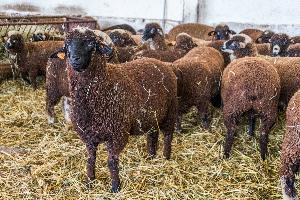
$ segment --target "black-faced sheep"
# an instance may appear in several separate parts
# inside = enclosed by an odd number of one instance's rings
[[[186,24],[181,24],[174,27],[170,30],[166,37],[171,41],[174,41],[177,35],[181,33],[186,33],[193,37],[193,38],[197,38],[205,40],[211,40],[211,37],[209,36],[208,35],[209,32],[214,31],[214,27],[209,26],[207,25],[195,23],[184,23]]]
[[[37,88],[36,77],[40,74],[45,74],[46,66],[49,55],[57,49],[63,47],[63,41],[51,41],[31,42],[25,43],[23,38],[21,34],[17,33],[18,34],[13,34],[9,36],[5,44],[6,50],[11,54],[16,56],[14,65],[16,66],[20,72],[23,79],[27,82],[32,84],[33,88]]]
[[[101,30],[104,32],[111,30],[118,29],[122,29],[128,31],[134,35],[136,35],[136,33],[135,29],[131,26],[127,24],[118,24],[120,25],[115,25],[108,27],[104,29]]]
[[[148,132],[148,150],[150,155],[155,155],[157,144],[159,128],[164,131],[164,156],[169,160],[171,153],[171,144],[177,112],[177,88],[176,77],[171,67],[169,67],[164,63],[155,59],[143,59],[137,60],[123,64],[116,65],[106,64],[105,57],[113,51],[105,44],[97,39],[94,33],[90,30],[82,31],[75,30],[67,34],[64,48],[57,52],[64,52],[67,56],[67,64],[69,83],[71,98],[71,119],[75,129],[86,146],[88,152],[87,171],[88,180],[95,180],[95,164],[97,147],[99,143],[106,142],[108,153],[108,166],[111,174],[112,182],[112,191],[116,192],[120,190],[119,168],[119,155],[126,145],[130,134],[136,134]]]
[[[63,36],[59,35],[50,35],[50,34],[40,30],[33,32],[31,39],[29,40],[33,42],[41,41],[45,41],[49,40],[56,41],[62,41],[64,40]]]
[[[271,54],[274,58],[275,56],[288,57],[299,57],[300,55],[300,46],[298,43],[294,44],[293,45],[293,40],[289,38],[290,37],[286,34],[278,33],[280,34],[275,34],[271,37],[270,41],[271,45]]]
[[[275,68],[268,62],[262,58],[252,57],[247,57],[245,58],[241,58],[234,61],[229,64],[224,71],[222,79],[221,94],[223,105],[223,109],[224,123],[227,129],[227,134],[224,147],[224,154],[227,159],[229,157],[233,142],[237,129],[239,118],[244,114],[249,114],[249,134],[254,135],[255,119],[257,116],[261,118],[260,145],[260,152],[262,160],[266,159],[268,138],[269,133],[274,123],[276,122],[278,101],[280,92],[280,78]]]
[[[145,25],[145,28],[143,34],[142,39],[149,47],[149,49],[154,50],[167,50],[167,45],[165,41],[165,38],[164,33],[161,27],[158,23],[149,23]]]
[[[275,33],[273,31],[269,30],[265,30],[265,32],[264,30],[260,36],[259,36],[255,42],[260,44],[265,43],[269,43],[271,38]]]
[[[214,31],[211,31],[207,34],[210,36],[212,36],[212,40],[228,40],[232,34],[233,35],[237,33],[236,32],[232,30],[230,30],[228,25],[224,24],[220,24],[216,26]]]
[[[299,171],[300,161],[300,137],[299,133],[300,129],[300,90],[294,94],[289,103],[286,114],[286,129],[281,150],[281,161],[280,178],[282,190],[283,198],[285,200],[297,200],[298,196],[297,191],[295,187],[295,174]]]
[[[250,29],[245,29],[240,32],[240,34],[245,34],[249,36],[253,41],[253,42],[257,41],[257,40],[263,33],[263,31],[258,29],[254,29],[248,28]]]
[[[180,33],[176,38],[176,42],[174,48],[169,50],[154,50],[150,49],[142,50],[136,53],[132,58],[133,60],[138,59],[144,57],[153,58],[166,62],[173,62],[178,59],[182,57],[193,48],[197,46],[194,42],[193,43],[192,37],[185,33]]]

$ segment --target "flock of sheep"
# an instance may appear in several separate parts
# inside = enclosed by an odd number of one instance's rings
[[[117,25],[101,31],[83,27],[78,27],[67,33],[63,41],[47,41],[44,34],[34,35],[31,42],[25,42],[21,34],[17,32],[8,32],[5,47],[13,63],[12,68],[15,77],[20,75],[22,79],[37,88],[36,76],[46,74],[46,107],[49,123],[55,123],[54,107],[63,96],[65,119],[73,124],[75,130],[85,144],[88,152],[87,169],[88,184],[95,180],[95,163],[97,146],[101,143],[106,142],[108,153],[108,165],[112,180],[112,191],[117,192],[121,188],[119,174],[119,155],[126,145],[130,135],[146,133],[148,153],[152,157],[156,155],[158,137],[161,129],[164,137],[164,148],[163,153],[166,159],[171,158],[171,146],[174,130],[180,132],[182,115],[188,112],[194,105],[197,109],[197,117],[204,128],[209,130],[212,113],[211,106],[222,109],[227,133],[224,146],[224,158],[229,157],[240,118],[246,114],[249,126],[248,133],[253,137],[257,118],[261,118],[260,137],[260,151],[262,160],[266,159],[267,152],[268,136],[277,119],[278,110],[286,110],[286,129],[281,154],[281,169],[280,173],[282,189],[284,199],[298,199],[295,187],[295,173],[299,170],[300,158],[300,138],[299,134],[300,110],[300,75],[300,36],[292,38],[285,34],[253,29],[246,29],[238,34],[223,23],[214,28],[199,24],[182,24],[175,27],[166,35],[158,23],[148,23],[145,27],[141,36],[129,25]]]

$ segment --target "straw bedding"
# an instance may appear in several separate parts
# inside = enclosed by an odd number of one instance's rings
[[[85,186],[85,176],[86,152],[85,147],[71,127],[64,124],[62,112],[57,107],[58,121],[52,126],[48,125],[45,113],[45,85],[40,86],[36,91],[21,81],[3,81],[0,86],[0,199],[154,199],[279,199],[281,195],[279,176],[280,147],[284,130],[283,114],[270,136],[269,149],[269,155],[264,163],[260,158],[258,138],[250,139],[247,135],[245,125],[241,128],[234,145],[230,160],[222,159],[223,151],[222,147],[226,130],[223,124],[221,112],[216,110],[213,119],[211,132],[204,131],[194,122],[195,111],[190,112],[183,120],[183,133],[174,135],[171,161],[165,160],[162,155],[162,139],[160,143],[157,157],[152,160],[147,158],[146,143],[146,137],[131,137],[120,159],[120,176],[122,183],[122,191],[116,194],[110,193],[110,177],[107,165],[107,153],[103,144],[99,147],[96,164],[96,181],[93,189],[88,190]]]

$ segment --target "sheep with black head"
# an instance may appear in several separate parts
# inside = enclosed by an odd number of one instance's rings
[[[216,26],[214,31],[209,32],[208,35],[213,37],[211,38],[214,40],[228,40],[232,34],[233,35],[237,33],[236,32],[230,29],[228,25],[224,24],[220,24]]]
[[[177,112],[177,88],[176,77],[171,67],[169,67],[164,63],[154,59],[142,59],[118,65],[107,64],[105,57],[112,52],[111,48],[98,39],[91,30],[75,30],[67,34],[65,42],[65,47],[52,55],[56,56],[59,52],[66,53],[67,68],[71,98],[71,120],[77,133],[85,144],[88,152],[87,171],[88,179],[91,181],[95,179],[95,163],[97,146],[101,143],[106,142],[108,153],[108,166],[111,174],[112,182],[112,191],[116,192],[120,190],[119,166],[119,155],[126,145],[130,134],[148,133],[148,151],[151,156],[155,156],[157,144],[159,127],[164,133],[164,156],[169,160],[171,153],[171,144]]]

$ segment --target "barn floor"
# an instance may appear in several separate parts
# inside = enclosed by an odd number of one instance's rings
[[[84,185],[85,175],[86,153],[84,145],[70,127],[65,125],[62,116],[60,106],[55,110],[59,114],[57,123],[53,126],[47,124],[45,112],[45,94],[44,85],[35,91],[20,81],[4,81],[0,86],[0,199],[153,199],[279,199],[281,195],[278,172],[280,159],[280,147],[284,130],[283,113],[281,119],[270,136],[269,155],[265,162],[261,161],[259,154],[258,138],[250,139],[246,133],[246,126],[241,127],[240,133],[236,138],[231,157],[227,160],[222,159],[222,147],[225,131],[220,111],[215,111],[211,132],[204,131],[195,124],[192,111],[184,118],[184,134],[175,133],[173,143],[173,151],[171,161],[166,161],[162,156],[162,140],[160,143],[157,157],[153,160],[147,159],[145,146],[146,141],[144,136],[131,138],[120,159],[120,174],[122,182],[122,191],[116,194],[110,193],[110,178],[106,160],[107,154],[104,146],[100,145],[97,156],[96,171],[96,181],[93,189],[88,190]]]

